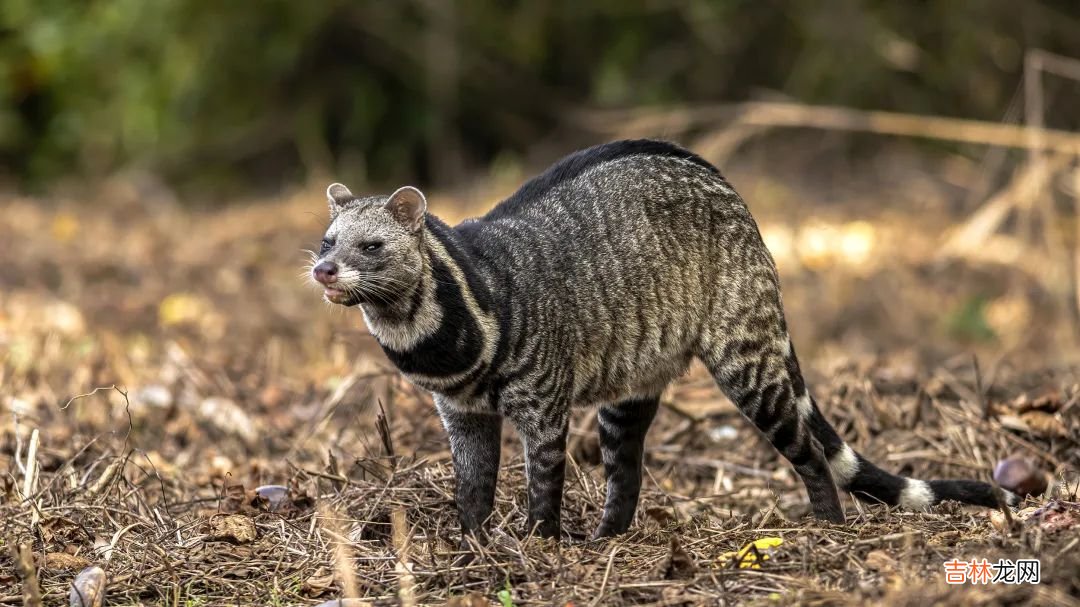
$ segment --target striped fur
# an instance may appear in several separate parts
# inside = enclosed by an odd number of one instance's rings
[[[529,183],[486,215],[451,228],[426,211],[426,202],[415,188],[403,188],[389,197],[357,198],[337,183],[328,190],[332,219],[318,262],[331,261],[341,269],[332,297],[338,303],[361,306],[369,328],[391,360],[414,384],[431,391],[449,436],[458,482],[456,499],[464,532],[479,531],[492,509],[498,467],[501,419],[509,419],[521,436],[526,452],[530,529],[546,537],[559,534],[568,417],[572,406],[599,406],[598,426],[609,491],[597,536],[622,534],[632,522],[640,488],[645,434],[657,410],[660,392],[697,357],[708,367],[722,390],[793,465],[805,483],[816,516],[835,522],[844,521],[836,485],[863,500],[920,509],[947,498],[986,506],[996,505],[990,485],[973,481],[918,481],[889,474],[866,461],[840,439],[806,389],[787,331],[776,270],[746,205],[716,169],[696,155],[669,143],[642,140],[614,142],[572,154]]]

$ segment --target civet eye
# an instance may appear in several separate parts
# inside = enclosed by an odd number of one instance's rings
[[[365,252],[373,252],[378,250],[382,248],[383,244],[382,242],[374,242],[368,243],[363,244],[361,248]]]
[[[334,243],[334,239],[328,238],[324,238],[321,243],[320,255],[326,253],[329,249],[333,247]]]

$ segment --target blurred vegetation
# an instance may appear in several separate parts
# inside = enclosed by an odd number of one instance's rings
[[[415,178],[439,187],[499,158],[517,158],[538,142],[581,135],[580,125],[567,117],[584,108],[732,101],[763,97],[999,120],[1016,92],[1026,48],[1036,47],[1080,57],[1080,8],[1074,0],[889,2],[882,0],[839,0],[831,2],[752,2],[744,0],[553,0],[548,2],[463,0],[354,0],[225,2],[202,0],[0,0],[0,181],[35,190],[61,177],[91,179],[126,169],[146,170],[181,186],[234,190],[258,183],[267,190],[326,171],[357,182]],[[1073,112],[1052,118],[1058,128],[1080,127],[1080,116]]]

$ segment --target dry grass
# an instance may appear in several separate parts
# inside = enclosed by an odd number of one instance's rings
[[[46,605],[65,604],[76,571],[93,563],[107,570],[109,605],[301,605],[354,595],[379,604],[489,604],[507,589],[515,604],[722,604],[743,602],[821,604],[1078,604],[1076,527],[1054,534],[1035,524],[1006,533],[993,526],[986,511],[947,505],[925,514],[847,504],[849,525],[831,527],[805,518],[809,507],[795,475],[719,395],[698,368],[671,390],[650,439],[645,487],[636,523],[628,535],[605,541],[585,540],[599,520],[604,486],[593,424],[585,413],[574,421],[561,543],[522,537],[524,486],[520,447],[508,430],[491,540],[469,566],[457,566],[453,476],[445,441],[429,400],[388,370],[354,313],[326,312],[296,276],[305,258],[300,248],[318,238],[322,203],[316,196],[221,212],[191,212],[156,203],[119,184],[97,210],[9,198],[0,212],[0,401],[4,420],[0,427],[0,606],[23,601],[11,545],[29,545]],[[1012,452],[1033,456],[1056,478],[1051,497],[1076,501],[1079,428],[1080,373],[1065,364],[1048,364],[1032,336],[1053,332],[1054,326],[1035,327],[1003,358],[994,344],[983,347],[978,379],[967,350],[931,324],[924,337],[936,346],[919,350],[895,335],[940,312],[941,293],[957,290],[957,279],[986,284],[978,270],[953,269],[936,277],[917,267],[883,267],[847,279],[866,288],[854,291],[830,275],[836,297],[812,305],[824,276],[785,275],[793,327],[811,327],[814,389],[827,415],[858,449],[890,469],[921,476],[988,478],[996,460]],[[1043,582],[1038,585],[947,587],[941,563],[952,558],[1041,558]],[[764,536],[784,540],[760,569],[740,568],[720,557]],[[882,354],[832,355],[850,339],[828,327],[853,326],[865,334],[878,330]],[[1004,423],[1038,399],[1058,425],[1024,429]],[[885,306],[894,322],[866,321],[864,311]],[[38,434],[35,474],[26,463],[33,432]],[[883,294],[898,276],[914,285]],[[1029,317],[1047,313],[1035,297]]]

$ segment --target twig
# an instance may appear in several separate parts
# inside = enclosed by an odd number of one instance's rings
[[[86,495],[87,499],[92,499],[103,492],[115,478],[117,474],[123,467],[126,462],[126,458],[118,458],[107,466],[100,476],[91,486],[87,488]]]
[[[974,373],[975,387],[975,391],[982,415],[984,420],[989,420],[991,416],[991,408],[989,399],[985,396],[981,372],[978,359],[976,354],[972,354],[972,361]]]
[[[687,411],[672,401],[666,399],[661,401],[662,406],[672,411],[681,417],[696,424],[704,421],[707,417],[696,415]]]
[[[1076,246],[1074,250],[1074,273],[1073,277],[1074,285],[1074,309],[1080,310],[1080,246]],[[1074,210],[1074,217],[1080,217],[1080,166],[1073,171],[1074,186],[1073,188]],[[1080,222],[1074,222],[1076,226],[1076,242],[1080,243]],[[1080,165],[1080,154],[1076,156],[1077,164]]]
[[[614,545],[609,555],[608,560],[599,590],[596,592],[596,596],[590,604],[589,607],[594,607],[601,601],[608,582],[613,565],[614,559],[619,547],[620,546]]]
[[[1027,56],[1038,58],[1038,67],[1042,72],[1054,74],[1058,76],[1080,82],[1080,59],[1061,55],[1042,49],[1031,49],[1027,52]]]
[[[1024,80],[1025,122],[1029,129],[1029,135],[1034,146],[1028,150],[1028,163],[1041,178],[1039,190],[1028,205],[1036,205],[1042,217],[1044,228],[1042,232],[1049,254],[1059,265],[1061,273],[1059,278],[1050,278],[1051,292],[1057,293],[1064,301],[1074,335],[1080,335],[1080,309],[1075,304],[1075,299],[1072,295],[1076,288],[1068,283],[1073,275],[1070,268],[1071,260],[1062,235],[1052,227],[1058,224],[1058,212],[1053,200],[1047,193],[1050,178],[1046,154],[1042,145],[1045,121],[1045,101],[1041,75],[1046,71],[1046,63],[1051,62],[1057,67],[1063,67],[1066,73],[1076,65],[1065,62],[1062,57],[1036,50],[1029,50],[1025,55],[1023,74]],[[1030,219],[1022,215],[1025,227],[1031,224]]]
[[[42,605],[40,584],[37,577],[31,549],[27,544],[10,542],[10,549],[15,566],[16,572],[22,581],[22,594],[24,607],[38,607]]]
[[[397,573],[399,590],[398,594],[403,607],[414,607],[416,603],[415,596],[415,579],[412,573],[412,565],[409,560],[409,549],[410,531],[407,522],[405,509],[399,507],[391,512],[392,541],[398,556],[394,571]]]
[[[96,387],[91,391],[73,396],[60,407],[61,410],[66,410],[74,401],[95,395],[99,392],[104,391],[115,390],[120,391],[115,384],[108,386],[102,386]]]
[[[1024,201],[1033,199],[1042,188],[1047,176],[1064,167],[1074,157],[1070,155],[1055,155],[1046,161],[1046,166],[1041,169],[1028,164],[1018,171],[1008,185],[989,199],[961,225],[948,231],[940,251],[940,257],[980,255],[984,257],[993,253],[982,249],[985,242],[1006,220],[1013,208]]]
[[[35,488],[37,477],[37,464],[36,460],[40,439],[39,430],[35,428],[32,432],[27,451],[25,466],[25,471],[22,491],[23,499],[27,499],[35,493]]]
[[[1003,490],[997,483],[993,483],[992,486],[993,493],[997,502],[999,510],[1003,513],[1006,523],[1008,529],[1015,529],[1017,524],[1013,516],[1009,507]]]
[[[378,401],[379,409],[376,421],[376,427],[382,444],[384,455],[389,459],[392,467],[396,467],[396,457],[389,423],[383,407],[381,399]]]
[[[786,102],[747,102],[745,103],[679,107],[656,110],[604,111],[584,112],[578,116],[587,128],[623,136],[641,136],[660,133],[671,135],[689,131],[703,124],[731,120],[734,124],[773,127],[813,128],[912,137],[1024,149],[1042,149],[1071,155],[1080,152],[1080,134],[1056,129],[1041,129],[993,122],[882,111],[862,110],[836,106],[825,106]]]
[[[342,585],[342,598],[359,598],[359,590],[351,559],[350,541],[342,533],[338,524],[340,516],[332,507],[324,505],[319,508],[318,517],[323,529],[338,540],[333,545],[333,562],[336,580]]]

